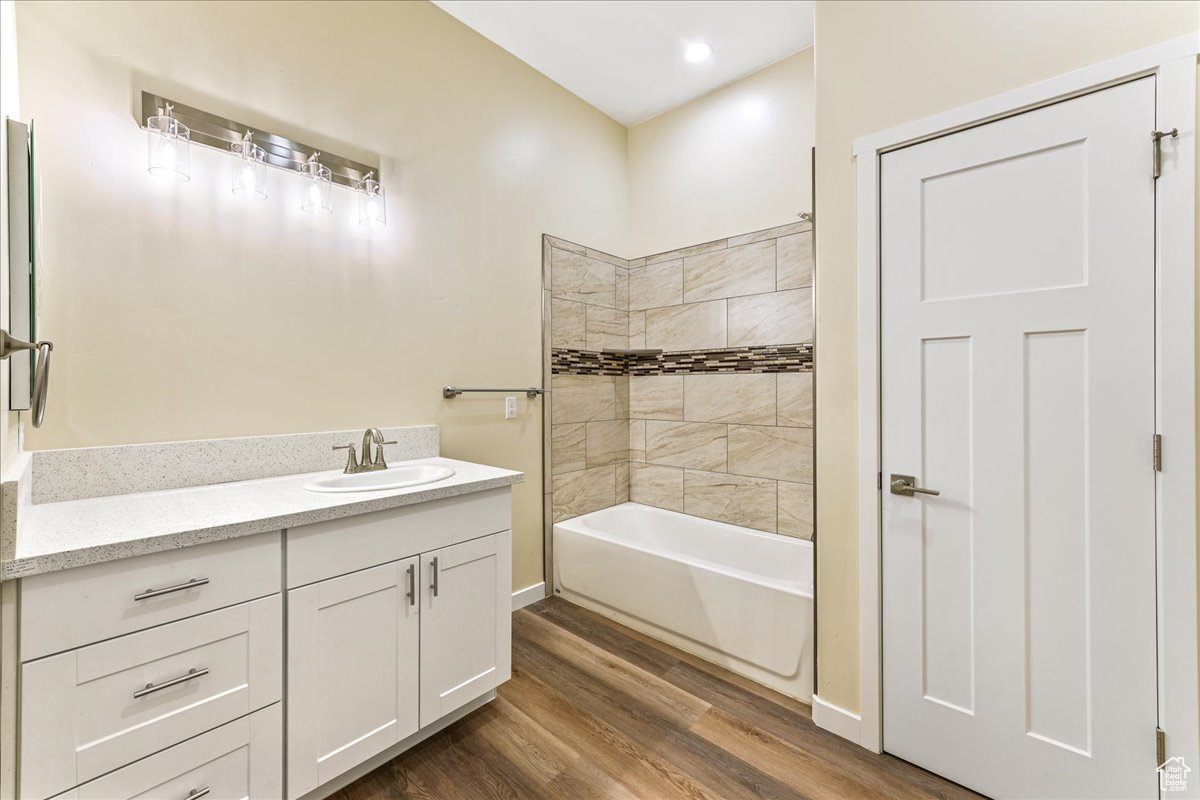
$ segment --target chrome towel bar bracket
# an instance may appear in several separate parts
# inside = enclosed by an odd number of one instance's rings
[[[533,387],[523,388],[467,388],[451,386],[445,386],[442,391],[443,397],[447,399],[452,399],[464,393],[524,393],[527,397],[532,398],[545,393],[545,390]]]
[[[54,345],[48,341],[27,342],[11,336],[7,330],[0,329],[0,360],[7,359],[12,353],[26,350],[35,351],[37,355],[32,399],[33,421],[34,428],[40,428],[43,422],[48,389],[48,378],[50,354]]]

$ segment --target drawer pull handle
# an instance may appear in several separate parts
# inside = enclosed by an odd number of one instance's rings
[[[410,564],[407,569],[408,588],[406,595],[410,606],[415,605],[416,593],[416,587],[415,564]]]
[[[191,790],[183,800],[198,800],[210,794],[210,788],[206,786],[206,787]]]
[[[134,596],[134,601],[139,601],[206,585],[211,581],[207,578],[193,578],[183,583],[159,589],[148,589],[141,593]]]
[[[432,580],[431,582],[432,596],[437,597],[439,593],[439,561],[438,557],[434,557],[431,562]]]
[[[170,679],[158,684],[149,683],[142,689],[135,691],[133,695],[135,699],[178,685],[209,674],[209,668],[193,668],[183,675]]]

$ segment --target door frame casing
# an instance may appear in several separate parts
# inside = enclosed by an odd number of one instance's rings
[[[1163,175],[1156,183],[1155,209],[1156,335],[1156,431],[1164,437],[1164,465],[1156,479],[1159,721],[1167,736],[1167,754],[1200,760],[1200,698],[1198,688],[1196,501],[1196,251],[1196,57],[1200,50],[1200,33],[1193,33],[1070,73],[853,141],[857,173],[858,489],[860,712],[856,715],[814,696],[814,722],[877,753],[883,750],[881,499],[880,267],[881,261],[879,159],[887,152],[1150,75],[1156,76],[1156,113],[1158,128],[1179,127],[1179,139],[1164,141]],[[1152,153],[1147,147],[1147,171]]]

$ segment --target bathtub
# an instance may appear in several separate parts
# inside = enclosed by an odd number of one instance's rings
[[[811,702],[813,657],[813,559],[811,542],[762,532],[635,503],[625,503],[554,524],[553,533],[555,592],[562,597],[805,702]]]

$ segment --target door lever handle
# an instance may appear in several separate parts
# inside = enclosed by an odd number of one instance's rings
[[[890,489],[891,493],[904,496],[913,496],[916,494],[922,494],[934,496],[940,495],[940,491],[932,489],[917,487],[915,477],[908,475],[892,474],[890,477]]]

